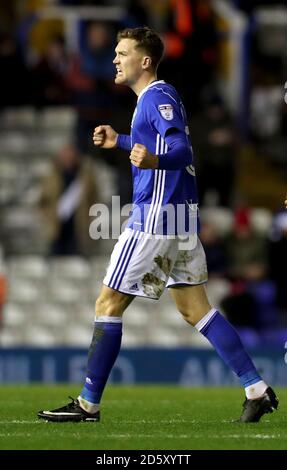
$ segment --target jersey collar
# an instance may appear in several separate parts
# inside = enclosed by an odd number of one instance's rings
[[[152,82],[143,89],[138,96],[137,102],[138,102],[142,95],[150,88],[155,85],[165,83],[164,80],[156,80]]]

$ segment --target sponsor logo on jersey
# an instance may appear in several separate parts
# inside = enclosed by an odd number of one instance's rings
[[[159,105],[158,108],[160,112],[162,117],[167,120],[172,120],[173,118],[173,106],[170,104],[162,104],[164,105]]]

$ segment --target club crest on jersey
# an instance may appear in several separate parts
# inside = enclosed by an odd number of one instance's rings
[[[173,106],[170,104],[162,104],[164,105],[159,105],[158,108],[160,112],[162,117],[167,120],[172,120],[173,118]]]

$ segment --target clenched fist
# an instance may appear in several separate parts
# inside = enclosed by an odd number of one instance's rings
[[[132,164],[137,167],[143,169],[154,169],[158,168],[158,157],[154,155],[150,154],[146,147],[144,145],[136,143],[133,147],[130,154],[130,159]]]
[[[94,129],[93,140],[95,146],[97,146],[108,149],[115,148],[117,144],[118,135],[111,126],[107,125],[100,125]]]

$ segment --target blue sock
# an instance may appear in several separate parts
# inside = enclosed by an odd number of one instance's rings
[[[231,324],[217,311],[213,308],[195,327],[209,340],[225,363],[232,369],[239,378],[243,386],[246,387],[256,383],[262,379],[258,373],[251,359],[244,348],[238,334]]]
[[[122,321],[116,317],[111,317],[108,322],[102,322],[96,321],[95,324],[93,337],[88,356],[87,372],[85,384],[80,394],[81,397],[90,402],[96,404],[100,403],[101,397],[110,373],[116,359],[120,350],[122,334]],[[106,319],[110,317],[105,317]]]

